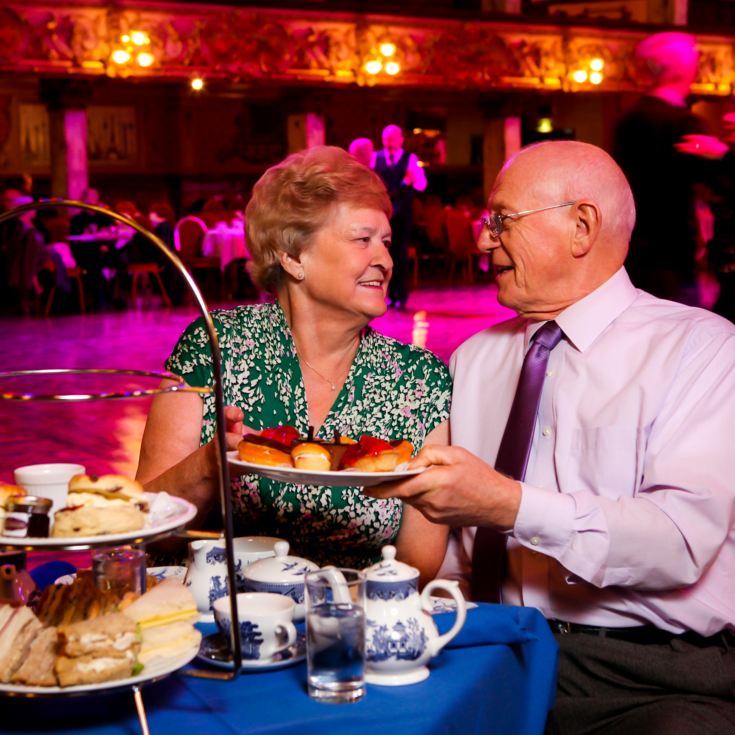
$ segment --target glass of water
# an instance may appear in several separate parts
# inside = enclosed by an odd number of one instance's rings
[[[365,575],[361,571],[332,567],[327,567],[308,573],[305,578],[306,596],[307,658],[309,695],[319,701],[335,703],[354,702],[360,700],[365,694]]]

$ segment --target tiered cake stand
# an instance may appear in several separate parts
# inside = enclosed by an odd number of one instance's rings
[[[43,377],[63,374],[85,376],[93,375],[128,376],[173,381],[170,385],[148,389],[102,392],[89,392],[69,394],[0,392],[0,400],[22,401],[61,401],[68,402],[138,398],[151,396],[165,392],[190,392],[205,393],[214,392],[217,428],[215,438],[218,461],[218,477],[229,588],[236,591],[235,565],[233,551],[233,520],[226,445],[221,356],[218,338],[210,312],[196,283],[179,258],[155,235],[130,218],[105,208],[73,200],[51,199],[20,206],[0,214],[0,224],[27,211],[62,207],[82,209],[108,216],[113,220],[129,227],[150,241],[170,262],[186,281],[204,320],[211,350],[213,374],[213,388],[200,388],[189,386],[177,376],[164,373],[136,370],[90,369],[61,369],[57,368],[0,372],[0,380],[28,376]],[[89,538],[80,543],[79,539],[62,539],[2,538],[0,546],[29,549],[57,549],[76,550],[117,543],[138,545],[182,532],[189,538],[196,538],[196,532],[183,532],[184,525],[193,517],[193,511],[183,513],[160,529],[130,534],[123,539],[106,537]],[[235,679],[241,670],[242,658],[239,626],[231,626],[231,647],[233,658],[231,670],[188,670],[187,673],[206,678]],[[141,693],[141,686],[172,673],[173,669],[143,680],[121,685],[132,689],[143,735],[148,735],[149,730]],[[20,687],[0,689],[0,695],[33,697],[44,696],[43,688],[31,688],[29,692]],[[54,687],[46,696],[68,696],[72,694],[89,694],[91,690],[69,693]],[[232,619],[238,619],[237,594],[229,594]],[[111,681],[107,686],[92,689],[107,692],[122,687]]]

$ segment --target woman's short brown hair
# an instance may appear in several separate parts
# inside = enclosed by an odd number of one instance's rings
[[[329,146],[316,146],[291,155],[283,161],[267,170],[256,184],[245,214],[248,244],[252,260],[251,275],[258,286],[272,293],[282,284],[283,272],[278,259],[283,251],[295,257],[309,244],[313,234],[321,228],[335,206],[343,203],[383,211],[389,219],[393,210],[386,189],[380,177],[340,148]]]

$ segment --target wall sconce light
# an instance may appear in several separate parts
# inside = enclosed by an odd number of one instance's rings
[[[401,65],[395,58],[398,51],[397,45],[391,41],[383,41],[378,44],[377,49],[373,48],[371,57],[366,62],[363,67],[366,73],[374,77],[384,71],[388,76],[395,76],[401,72]]]
[[[605,66],[605,62],[603,58],[599,57],[594,57],[584,62],[583,62],[571,73],[571,77],[574,82],[578,84],[583,84],[587,82],[593,85],[600,85],[604,79],[604,75],[603,71]]]
[[[536,132],[540,133],[545,134],[551,133],[554,129],[552,119],[549,117],[540,117],[537,121],[536,128]]]
[[[156,57],[152,50],[151,38],[147,32],[139,30],[133,30],[128,33],[121,34],[117,43],[110,56],[112,63],[120,68],[132,63],[141,68],[151,68],[156,62]]]
[[[202,91],[205,85],[204,78],[197,76],[191,79],[190,84],[191,89],[197,92]]]

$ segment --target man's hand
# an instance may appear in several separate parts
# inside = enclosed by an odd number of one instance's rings
[[[513,529],[520,504],[521,488],[519,483],[495,471],[492,467],[462,448],[432,445],[425,447],[410,464],[411,468],[428,467],[424,472],[402,482],[387,483],[363,489],[365,494],[377,498],[398,498],[415,507],[431,521],[456,526],[483,526],[505,532]]]
[[[681,141],[673,145],[680,152],[712,160],[720,160],[728,151],[730,146],[713,136],[698,134],[690,134],[682,137]]]

